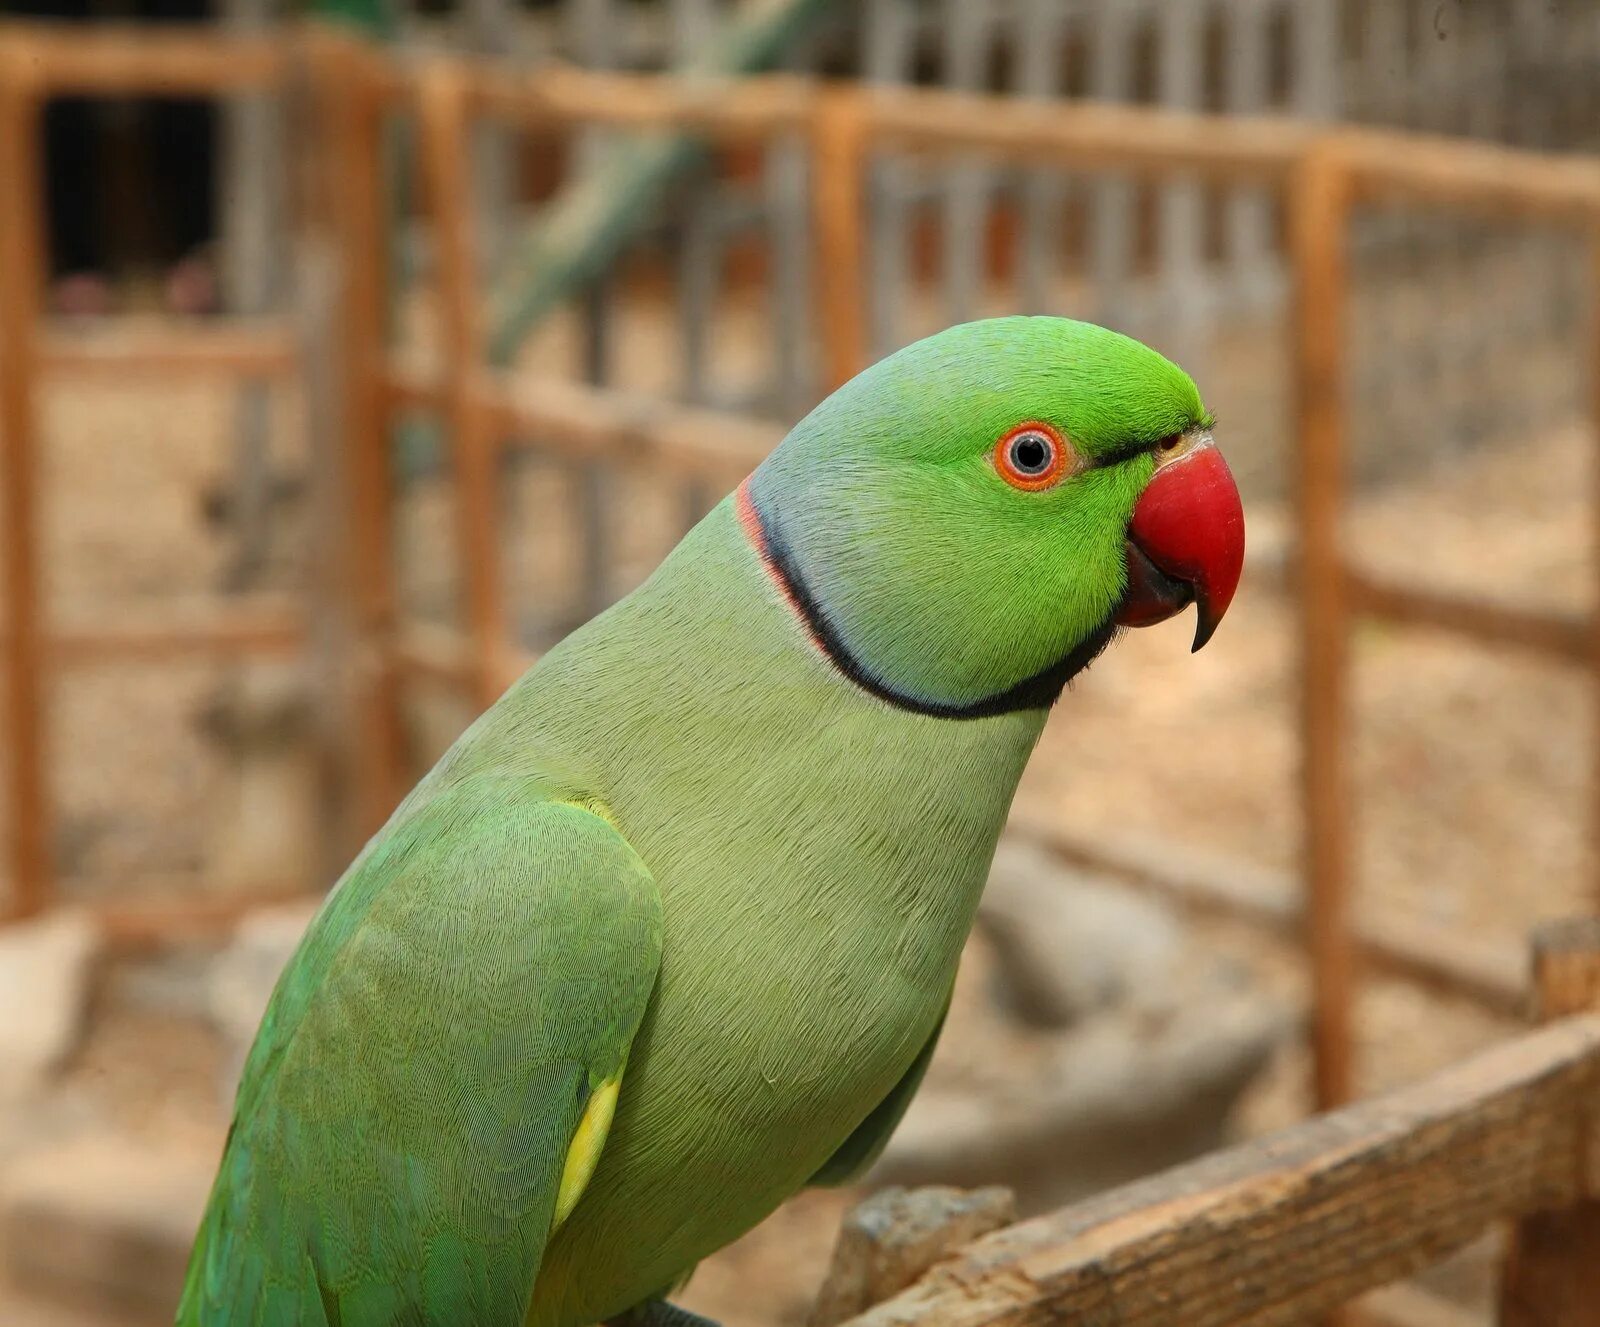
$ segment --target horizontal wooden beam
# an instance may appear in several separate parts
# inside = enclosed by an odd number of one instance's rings
[[[1352,608],[1358,614],[1396,624],[1435,628],[1485,644],[1525,650],[1577,663],[1589,663],[1593,653],[1593,626],[1588,615],[1556,610],[1526,609],[1507,603],[1422,589],[1352,570],[1345,575]]]
[[[97,621],[91,624],[63,624],[47,633],[46,650],[54,662],[68,666],[128,661],[151,662],[186,656],[292,655],[304,647],[308,635],[302,612],[292,604],[262,600],[164,620]]]
[[[395,659],[402,672],[412,678],[430,681],[458,689],[469,689],[477,683],[478,675],[469,638],[457,629],[413,622],[402,629],[394,646]],[[496,682],[502,689],[518,679],[537,659],[536,655],[507,642],[496,667]]]
[[[1008,830],[1076,866],[1161,895],[1198,912],[1243,920],[1298,942],[1302,933],[1304,912],[1300,883],[1293,876],[1231,859],[1139,838],[1100,835],[1093,842],[1061,831],[1048,817],[1019,808],[1013,814]],[[1443,995],[1470,1000],[1493,1012],[1518,1017],[1526,1011],[1526,957],[1519,949],[1482,940],[1421,921],[1387,917],[1379,924],[1357,920],[1354,938],[1357,960],[1373,971],[1410,981]]]
[[[623,460],[732,483],[753,468],[785,436],[783,426],[723,412],[679,405],[658,398],[551,379],[506,379],[484,372],[474,390],[477,405],[489,416],[489,427],[506,445],[579,458]],[[444,399],[439,385],[416,372],[395,366],[386,377],[396,409],[440,411]]]
[[[1318,132],[1313,126],[1286,119],[1212,115],[1084,101],[1044,101],[926,89],[873,89],[861,93],[868,137],[875,146],[941,152],[974,152],[1019,163],[1152,176],[1191,172],[1242,183],[1271,184],[1283,181]]]
[[[562,65],[531,70],[498,65],[472,64],[470,76],[472,108],[480,114],[535,129],[581,125],[601,125],[647,131],[689,130],[722,141],[757,141],[805,127],[815,106],[815,87],[809,80],[788,74],[746,78],[701,78],[593,73]]]
[[[1030,1327],[1041,1322],[1117,1323],[1121,1327],[1289,1327],[1336,1308],[1364,1292],[1409,1276],[1468,1243],[1498,1222],[1530,1212],[1560,1208],[1585,1197],[1600,1081],[1600,1015],[1581,1015],[1497,1047],[1407,1089],[1359,1104],[990,1235],[943,1264],[905,1293],[852,1320],[852,1327]]]
[[[44,94],[217,96],[271,90],[282,85],[290,65],[290,45],[281,37],[226,34],[214,26],[107,24],[43,24],[34,22],[0,21],[0,45],[18,51],[30,67],[34,87]]]
[[[1447,208],[1522,220],[1584,225],[1600,220],[1600,163],[1591,155],[1544,153],[1457,138],[1387,130],[1349,128],[1333,131],[1334,145],[1348,169],[1353,196],[1358,203]]]
[[[294,377],[302,366],[296,338],[289,329],[268,323],[219,320],[185,326],[167,320],[110,319],[86,331],[48,331],[41,338],[40,359],[47,370],[77,374],[222,376],[231,378],[282,379]]]
[[[211,944],[225,942],[244,917],[261,909],[315,899],[315,893],[295,884],[223,894],[207,892],[205,882],[197,880],[185,890],[174,889],[170,883],[157,889],[135,881],[115,899],[97,901],[88,906],[105,946],[114,953],[145,953],[185,944]],[[70,895],[72,887],[69,882],[62,889]]]

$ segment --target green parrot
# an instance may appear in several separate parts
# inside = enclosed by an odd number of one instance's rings
[[[893,354],[823,401],[744,482],[689,533],[643,586],[553,648],[462,736],[373,838],[326,901],[278,983],[246,1064],[223,1157],[192,1253],[177,1322],[187,1325],[402,1324],[557,1327],[698,1322],[667,1301],[696,1265],[806,1186],[848,1182],[879,1156],[930,1060],[983,884],[1018,780],[1056,698],[1119,631],[1198,606],[1197,650],[1229,606],[1243,564],[1243,511],[1195,385],[1178,367],[1132,339],[1085,323],[1031,316],[960,325]]]

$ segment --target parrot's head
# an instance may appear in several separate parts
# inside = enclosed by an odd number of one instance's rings
[[[1211,435],[1212,419],[1189,375],[1154,351],[1122,335],[1085,323],[1046,317],[1013,317],[960,325],[905,348],[859,375],[817,407],[756,470],[737,495],[741,519],[820,647],[867,689],[923,712],[968,716],[1047,706],[1123,625],[1145,626],[1197,605],[1196,650],[1210,638],[1234,594],[1243,562],[1243,516],[1238,492]]]

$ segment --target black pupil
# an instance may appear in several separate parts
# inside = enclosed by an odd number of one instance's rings
[[[1049,443],[1039,434],[1030,433],[1018,437],[1011,445],[1012,462],[1018,471],[1031,475],[1042,473],[1050,464],[1051,450]]]

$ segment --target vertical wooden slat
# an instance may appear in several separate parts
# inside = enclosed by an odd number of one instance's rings
[[[1580,371],[1586,374],[1591,453],[1600,449],[1600,216],[1590,224],[1587,237],[1588,293],[1587,362]],[[1592,665],[1596,687],[1595,747],[1591,766],[1590,835],[1593,842],[1600,845],[1600,612],[1591,608],[1593,644]],[[1590,515],[1596,574],[1600,577],[1600,467],[1595,468],[1596,477],[1591,497],[1593,508]],[[1600,910],[1600,876],[1596,876],[1592,896]],[[1600,864],[1600,851],[1596,851],[1595,861]]]
[[[471,685],[475,704],[487,708],[502,691],[508,633],[501,566],[496,498],[497,447],[477,402],[476,387],[482,372],[482,339],[474,250],[475,225],[469,169],[468,75],[461,66],[441,61],[428,66],[420,76],[418,101],[419,141],[424,181],[434,226],[438,301],[449,442],[454,477],[458,571],[465,598],[467,636],[471,643]]]
[[[958,158],[945,165],[942,237],[945,318],[949,324],[969,321],[979,316],[987,265],[986,227],[991,191],[992,169],[976,162]],[[941,27],[944,35],[944,84],[953,90],[982,91],[993,37],[992,6],[967,0],[945,0]]]
[[[681,354],[681,392],[691,404],[705,404],[709,395],[709,367],[710,335],[721,260],[716,210],[717,204],[715,176],[709,169],[683,203],[682,244],[678,257],[679,334]],[[672,0],[671,9],[674,66],[683,71],[713,34],[716,21],[716,0]]]
[[[283,101],[280,94],[251,93],[231,98],[225,109],[220,207],[223,286],[229,311],[237,316],[260,316],[270,311],[278,297],[286,265],[288,177]],[[237,399],[233,465],[234,561],[227,578],[233,588],[252,586],[268,553],[272,477],[270,463],[272,394],[268,383],[243,383]],[[278,12],[275,0],[227,0],[221,11],[225,27],[244,36],[267,33]]]
[[[798,135],[784,134],[767,141],[763,177],[770,273],[773,365],[769,405],[784,420],[797,419],[814,402],[809,339],[809,287],[811,271],[808,163],[804,141]],[[815,59],[809,42],[800,42],[785,55],[784,68],[795,71],[808,69]]]
[[[498,267],[511,234],[516,182],[516,143],[514,134],[501,124],[477,123],[471,128],[472,176],[480,230],[473,240],[492,266]],[[493,58],[506,59],[516,54],[516,10],[510,0],[464,0],[460,13],[466,25],[466,46],[471,50]]]
[[[864,110],[858,93],[842,88],[827,92],[820,100],[813,131],[813,194],[816,211],[815,228],[818,243],[819,309],[828,389],[843,385],[866,364],[866,350],[862,301],[864,270],[862,220],[865,130]]]
[[[386,320],[390,267],[383,111],[369,77],[365,53],[352,40],[326,35],[313,48],[318,101],[327,130],[326,190],[342,267],[338,317],[338,371],[347,477],[344,486],[350,505],[350,577],[363,656],[359,825],[370,835],[389,817],[408,781],[395,642],[396,608],[390,408],[381,375],[386,351]]]
[[[1600,1202],[1590,1197],[1562,1210],[1535,1213],[1518,1223],[1509,1242],[1501,1278],[1498,1321],[1501,1327],[1590,1327],[1600,1307]],[[1600,1008],[1600,920],[1587,919],[1542,926],[1534,937],[1533,976],[1534,1017],[1545,1022]],[[1581,1123],[1575,1134],[1572,1164],[1581,1171],[1579,1190],[1592,1192],[1597,1177]]]
[[[681,396],[691,404],[704,405],[711,399],[710,364],[712,349],[712,332],[723,263],[723,239],[718,212],[723,202],[713,158],[683,202],[682,234],[677,267]],[[680,71],[690,69],[714,33],[718,16],[716,0],[672,0],[673,63]],[[702,516],[714,500],[710,487],[699,479],[684,483],[682,525],[688,529]]]
[[[910,251],[908,228],[913,218],[908,196],[911,172],[906,162],[890,158],[878,160],[873,167],[870,216],[871,286],[869,305],[871,355],[878,359],[896,350],[905,339],[901,321],[908,295]],[[916,18],[913,0],[866,0],[863,63],[864,74],[869,83],[890,85],[909,81],[916,36]]]
[[[1066,191],[1058,173],[1032,170],[1022,181],[1020,249],[1018,267],[1018,311],[1043,313],[1054,311]],[[1024,0],[1017,13],[1017,22],[1013,37],[1016,66],[1016,89],[1025,96],[1051,98],[1059,92],[1062,76],[1062,46],[1064,10],[1060,0]]]
[[[1207,316],[1204,277],[1202,199],[1198,184],[1190,180],[1164,185],[1160,195],[1158,241],[1162,320],[1161,335],[1165,348],[1202,381],[1209,376],[1198,361],[1204,340],[1200,334]],[[1200,108],[1203,47],[1200,0],[1168,0],[1158,9],[1157,48],[1159,100],[1164,109],[1192,111]]]
[[[1269,78],[1266,0],[1237,0],[1227,7],[1228,22],[1224,68],[1226,103],[1230,114],[1255,115],[1267,110],[1269,99]],[[1275,268],[1270,200],[1260,190],[1235,188],[1229,195],[1227,214],[1228,254],[1232,279],[1250,293],[1262,291]]]
[[[1349,613],[1340,532],[1344,485],[1344,422],[1343,379],[1348,179],[1334,145],[1326,142],[1313,148],[1293,175],[1290,198],[1294,295],[1294,359],[1297,459],[1297,510],[1300,533],[1302,798],[1305,818],[1303,859],[1308,893],[1307,919],[1314,1002],[1315,1097],[1318,1107],[1329,1108],[1349,1100],[1353,1089],[1352,1040],[1353,967],[1349,894],[1349,805],[1345,767]]]
[[[44,663],[38,510],[37,405],[34,390],[38,370],[37,333],[45,265],[40,142],[40,102],[26,45],[19,38],[0,46],[0,277],[0,510],[3,514],[6,643],[4,685],[4,727],[8,761],[11,892],[7,912],[22,918],[41,911],[51,900],[51,810],[47,787]]]
[[[1103,180],[1093,185],[1088,242],[1088,268],[1101,321],[1113,326],[1125,321],[1128,282],[1132,270],[1134,230],[1134,194],[1131,186],[1123,180]],[[1090,95],[1098,101],[1125,102],[1132,88],[1132,31],[1129,5],[1123,0],[1098,0],[1091,10],[1091,58]]]
[[[580,533],[578,584],[579,619],[587,618],[607,607],[611,597],[611,568],[608,517],[609,482],[603,465],[582,462],[566,466],[575,497],[575,517]],[[613,374],[616,322],[616,306],[611,278],[603,275],[591,282],[581,301],[582,339],[580,369],[585,380],[594,385],[607,385]],[[571,52],[586,68],[611,69],[618,58],[617,28],[619,20],[613,0],[567,0],[566,16],[571,25]],[[615,140],[601,130],[579,132],[576,157],[579,173],[595,168]]]

